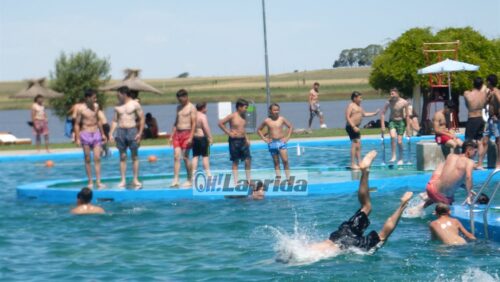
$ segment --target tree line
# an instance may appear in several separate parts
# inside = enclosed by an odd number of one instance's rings
[[[374,58],[377,56],[383,51],[383,47],[381,45],[371,44],[364,48],[358,48],[346,49],[342,50],[340,54],[338,59],[333,63],[333,68],[342,67],[351,67],[364,66],[368,66],[372,65]]]

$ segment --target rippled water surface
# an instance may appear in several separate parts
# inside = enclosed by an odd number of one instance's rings
[[[261,201],[239,200],[188,200],[169,202],[125,203],[102,203],[108,214],[100,216],[72,216],[68,213],[70,206],[16,200],[15,185],[34,181],[84,177],[81,159],[70,158],[59,162],[51,170],[36,162],[22,161],[2,165],[0,173],[0,205],[2,209],[0,220],[0,280],[43,281],[108,281],[112,280],[211,281],[291,281],[312,281],[319,280],[352,281],[368,280],[387,281],[498,281],[500,265],[500,246],[496,243],[481,241],[460,247],[444,247],[430,240],[427,224],[432,219],[432,215],[414,219],[403,218],[387,244],[372,256],[348,252],[326,259],[298,264],[284,264],[275,261],[284,245],[301,244],[326,239],[329,233],[356,211],[358,204],[356,194],[308,197],[270,198]],[[291,152],[291,164],[297,166],[345,165],[348,161],[348,147],[337,147],[322,150],[310,148],[300,157]],[[400,195],[406,190],[421,191],[422,187],[417,185],[382,193],[372,193],[373,211],[370,216],[373,229],[379,230],[385,220],[397,206]],[[171,170],[171,155],[162,155],[156,164],[147,163],[143,154],[141,174],[165,173]],[[268,152],[254,152],[254,167],[261,168],[271,167]],[[118,176],[117,159],[104,160],[104,176]],[[221,155],[212,162],[214,168],[227,169],[230,164],[224,151],[213,153]],[[377,144],[367,144],[364,149],[376,148]],[[378,172],[374,171],[372,176],[377,177]]]

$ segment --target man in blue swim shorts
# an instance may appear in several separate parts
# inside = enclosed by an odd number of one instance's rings
[[[327,252],[337,252],[348,249],[353,248],[372,253],[381,247],[395,229],[401,216],[413,194],[412,192],[407,192],[401,197],[399,206],[396,210],[386,221],[380,232],[372,231],[366,235],[363,234],[370,224],[369,215],[371,211],[371,204],[368,181],[369,175],[369,169],[378,152],[374,150],[367,154],[359,165],[362,175],[360,181],[358,192],[358,199],[361,206],[351,218],[341,224],[336,231],[332,232],[327,240],[309,245],[310,250],[324,253]]]
[[[281,177],[280,162],[280,157],[283,164],[287,180],[290,180],[290,175],[287,148],[287,143],[293,130],[292,124],[285,118],[279,115],[280,111],[280,106],[274,102],[269,108],[269,117],[265,119],[258,129],[258,133],[262,140],[268,144],[269,151],[273,159],[276,174],[276,178],[278,181]],[[282,126],[288,127],[286,136]],[[265,134],[263,130],[267,127],[267,134]]]

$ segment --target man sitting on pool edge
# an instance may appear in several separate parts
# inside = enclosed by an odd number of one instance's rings
[[[450,209],[448,205],[443,203],[438,203],[436,206],[435,211],[437,219],[431,222],[429,226],[433,240],[438,240],[447,245],[463,245],[467,243],[465,239],[458,234],[461,233],[469,240],[476,240],[476,237],[465,229],[463,225],[457,219],[450,217]]]
[[[105,213],[104,209],[98,206],[92,205],[91,202],[93,195],[93,194],[92,190],[86,187],[81,189],[81,190],[77,195],[77,207],[73,208],[70,213],[77,215],[88,214],[103,214]]]
[[[321,242],[309,245],[311,250],[323,252],[336,252],[353,247],[369,252],[373,252],[380,248],[390,235],[395,229],[402,214],[414,192],[405,192],[401,198],[400,205],[396,210],[386,221],[382,229],[379,233],[372,231],[367,235],[363,236],[364,231],[368,228],[370,222],[368,217],[371,211],[371,203],[368,183],[369,173],[369,169],[377,153],[374,149],[365,156],[359,166],[362,173],[358,191],[358,197],[361,207],[349,220],[342,223],[338,228],[338,230],[331,233],[329,239]]]

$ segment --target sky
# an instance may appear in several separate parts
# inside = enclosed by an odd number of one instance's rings
[[[139,1],[91,0],[70,1],[64,0],[0,0],[0,81],[19,80],[47,76],[54,70],[55,61],[63,51],[68,54],[91,48],[99,57],[110,59],[112,78],[121,79],[125,68],[141,68],[143,78],[172,78],[183,72],[189,72],[191,76],[215,76],[260,75],[265,73],[262,10],[262,0],[143,0]],[[269,65],[270,74],[330,68],[342,50],[374,44],[386,44],[411,27],[431,27],[434,32],[447,27],[459,27],[470,26],[489,38],[500,38],[500,0],[422,0],[418,1],[386,0],[352,0],[348,1],[308,0],[266,0],[266,9]]]

